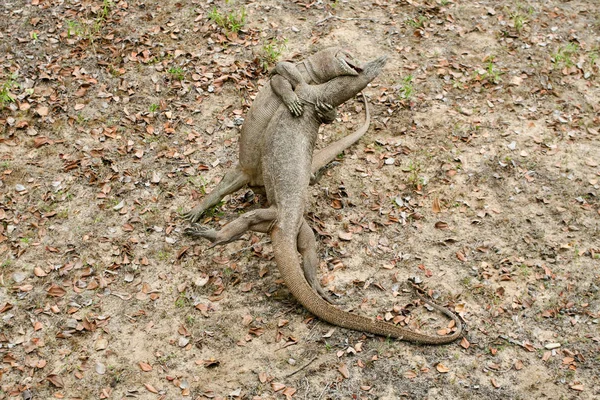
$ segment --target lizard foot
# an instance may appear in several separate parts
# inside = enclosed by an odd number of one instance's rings
[[[319,101],[316,101],[315,107],[318,119],[321,123],[328,124],[333,122],[337,116],[337,112],[335,108],[330,104]]]
[[[195,208],[183,214],[182,213],[182,218],[186,219],[193,223],[195,223],[199,221],[203,214],[205,210],[197,208]]]
[[[291,96],[284,96],[283,101],[286,106],[289,110],[292,115],[296,117],[302,116],[303,112],[303,106],[301,101],[297,95],[293,92],[292,91]]]
[[[217,232],[216,230],[204,225],[194,224],[184,230],[184,234],[185,234],[194,238],[204,238],[209,240],[212,242],[216,241]]]
[[[335,161],[334,161],[321,168],[315,173],[310,175],[310,180],[309,185],[314,185],[318,183],[323,175],[325,171],[340,164],[339,162]]]

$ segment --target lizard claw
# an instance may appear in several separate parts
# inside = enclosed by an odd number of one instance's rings
[[[194,238],[205,238],[211,241],[214,241],[216,237],[216,230],[204,225],[194,224],[184,230],[184,234],[185,234]]]
[[[282,98],[286,106],[289,110],[292,115],[296,117],[302,116],[303,112],[303,106],[300,100],[296,94],[292,92],[292,95],[286,98]]]
[[[186,219],[193,223],[194,223],[198,222],[201,217],[203,212],[202,211],[198,211],[194,209],[182,214],[182,218]]]

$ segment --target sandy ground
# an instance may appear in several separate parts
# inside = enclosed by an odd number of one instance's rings
[[[231,2],[4,0],[0,12],[0,399],[225,399],[591,399],[600,398],[600,292],[600,116],[600,4],[593,1],[496,2],[490,1],[294,1]],[[202,198],[236,162],[240,124],[275,58],[297,60],[331,44],[342,46],[364,61],[386,53],[390,58],[384,72],[365,90],[374,116],[370,130],[310,191],[306,214],[318,238],[321,283],[337,296],[341,308],[432,334],[449,326],[447,319],[421,305],[405,281],[414,277],[437,302],[457,312],[468,326],[465,338],[446,346],[420,346],[336,328],[313,317],[289,295],[276,268],[268,235],[247,234],[240,241],[214,248],[181,235],[188,223],[179,217]],[[342,105],[337,122],[322,128],[319,147],[359,127],[365,115],[360,100]],[[260,204],[242,189],[205,217],[203,223],[217,227]]]

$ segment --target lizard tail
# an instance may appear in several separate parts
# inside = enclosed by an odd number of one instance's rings
[[[341,153],[360,139],[368,130],[370,123],[370,114],[369,105],[366,97],[363,92],[362,96],[365,107],[366,116],[365,121],[361,127],[353,133],[348,135],[320,150],[314,155],[311,168],[311,172],[315,174],[322,168],[332,161]]]
[[[458,316],[444,308],[428,302],[437,310],[454,320],[457,328],[456,332],[447,336],[432,336],[415,332],[395,325],[354,314],[338,309],[323,299],[315,293],[304,277],[297,254],[296,234],[284,231],[276,225],[271,232],[275,258],[280,273],[292,295],[309,311],[319,318],[334,325],[346,328],[417,343],[437,345],[451,343],[463,335],[463,326]]]

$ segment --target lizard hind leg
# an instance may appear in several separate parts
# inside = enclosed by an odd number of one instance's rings
[[[216,205],[221,201],[223,197],[240,189],[250,181],[249,177],[237,165],[236,168],[227,172],[216,188],[211,191],[202,201],[197,207],[183,214],[184,218],[188,219],[192,222],[198,222],[204,213],[210,208]]]
[[[201,225],[195,224],[185,230],[184,233],[195,238],[205,238],[211,241],[213,246],[228,243],[238,239],[249,230],[260,232],[268,232],[271,225],[276,218],[276,208],[272,207],[271,208],[259,209],[247,212],[236,219],[228,223],[222,229],[217,230]]]

